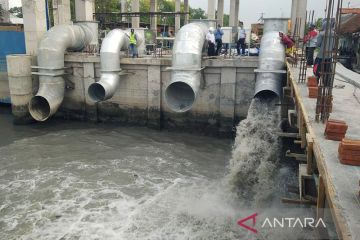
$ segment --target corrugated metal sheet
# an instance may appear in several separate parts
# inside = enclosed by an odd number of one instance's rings
[[[25,39],[24,32],[12,31],[0,31],[0,56],[5,56],[9,54],[22,54],[26,52],[25,45]]]
[[[10,95],[8,89],[7,77],[7,73],[6,55],[13,54],[22,54],[26,53],[25,42],[24,32],[14,31],[0,31],[0,103],[10,103]]]

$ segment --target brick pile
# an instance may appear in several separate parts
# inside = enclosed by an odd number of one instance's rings
[[[318,85],[317,78],[314,76],[309,76],[307,79],[307,83],[309,95],[309,98],[317,98],[318,94]]]
[[[339,155],[340,161],[342,164],[360,166],[360,140],[357,140],[343,139],[339,145],[338,151]]]
[[[324,134],[326,139],[330,140],[341,141],[345,136],[348,126],[345,122],[346,121],[337,120],[333,119],[329,119],[326,123],[325,133]]]

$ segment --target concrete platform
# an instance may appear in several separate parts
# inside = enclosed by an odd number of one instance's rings
[[[295,68],[288,66],[290,73],[290,83],[294,96],[297,100],[298,111],[303,115],[306,127],[306,132],[312,136],[313,142],[314,155],[316,159],[316,164],[325,186],[325,197],[330,208],[332,217],[334,221],[338,235],[340,239],[360,239],[360,200],[359,193],[360,167],[345,165],[341,164],[338,157],[338,151],[339,141],[326,140],[324,136],[325,124],[315,122],[315,115],[316,99],[308,98],[308,90],[305,83],[298,83],[299,68]],[[333,111],[329,117],[333,119],[344,120],[349,126],[345,137],[353,139],[360,139],[360,90],[353,87],[358,83],[360,86],[360,80],[359,75],[348,70],[341,65],[337,69],[335,79],[333,93]],[[311,67],[307,71],[307,76],[313,75]],[[347,83],[351,80],[353,84]]]

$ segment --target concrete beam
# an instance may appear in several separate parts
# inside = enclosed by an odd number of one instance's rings
[[[189,0],[184,0],[184,10],[185,12],[189,12]],[[184,20],[184,24],[188,24],[189,22],[189,14],[186,14]]]
[[[236,27],[238,26],[239,10],[239,0],[230,0],[230,11],[229,22],[229,26],[233,27],[236,26]]]
[[[222,27],[223,25],[224,9],[224,0],[218,0],[217,11],[217,23],[221,25]]]
[[[70,0],[53,0],[52,4],[53,6],[54,25],[65,24],[67,24],[71,22],[71,15],[70,4]]]
[[[22,0],[22,5],[24,24],[25,41],[26,47],[26,53],[35,56],[37,55],[37,51],[38,45],[43,35],[47,31],[46,16],[46,10],[45,1],[41,0],[34,0],[32,1]]]
[[[132,28],[139,28],[140,26],[140,17],[132,17],[131,21],[132,25]],[[132,3],[132,12],[139,12],[140,10],[139,5],[140,7],[139,2],[139,0],[133,0],[131,1]]]
[[[154,16],[151,16],[150,27],[151,30],[155,33],[157,33],[157,18],[154,14]],[[150,12],[157,12],[157,0],[150,0]]]
[[[229,131],[232,127],[235,115],[235,102],[236,76],[236,68],[221,68],[221,74],[220,97],[220,117],[221,125],[220,132],[225,132]]]
[[[180,15],[175,15],[175,35],[178,32],[181,26],[180,23],[181,25],[180,20]],[[180,12],[181,10],[181,0],[175,0],[175,12]]]
[[[76,20],[79,21],[93,21],[94,19],[93,15],[95,11],[95,1],[93,0],[75,0],[75,8]]]

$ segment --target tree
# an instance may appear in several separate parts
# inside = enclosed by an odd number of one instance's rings
[[[189,9],[190,17],[188,18],[193,19],[207,19],[207,15],[206,17],[205,12],[203,9],[199,8],[192,8],[190,7]]]
[[[229,26],[229,15],[228,14],[224,14],[223,19],[223,26]]]
[[[12,9],[11,7],[9,11],[12,15],[13,13],[16,17],[21,18],[23,17],[22,8],[23,7],[13,7]]]

